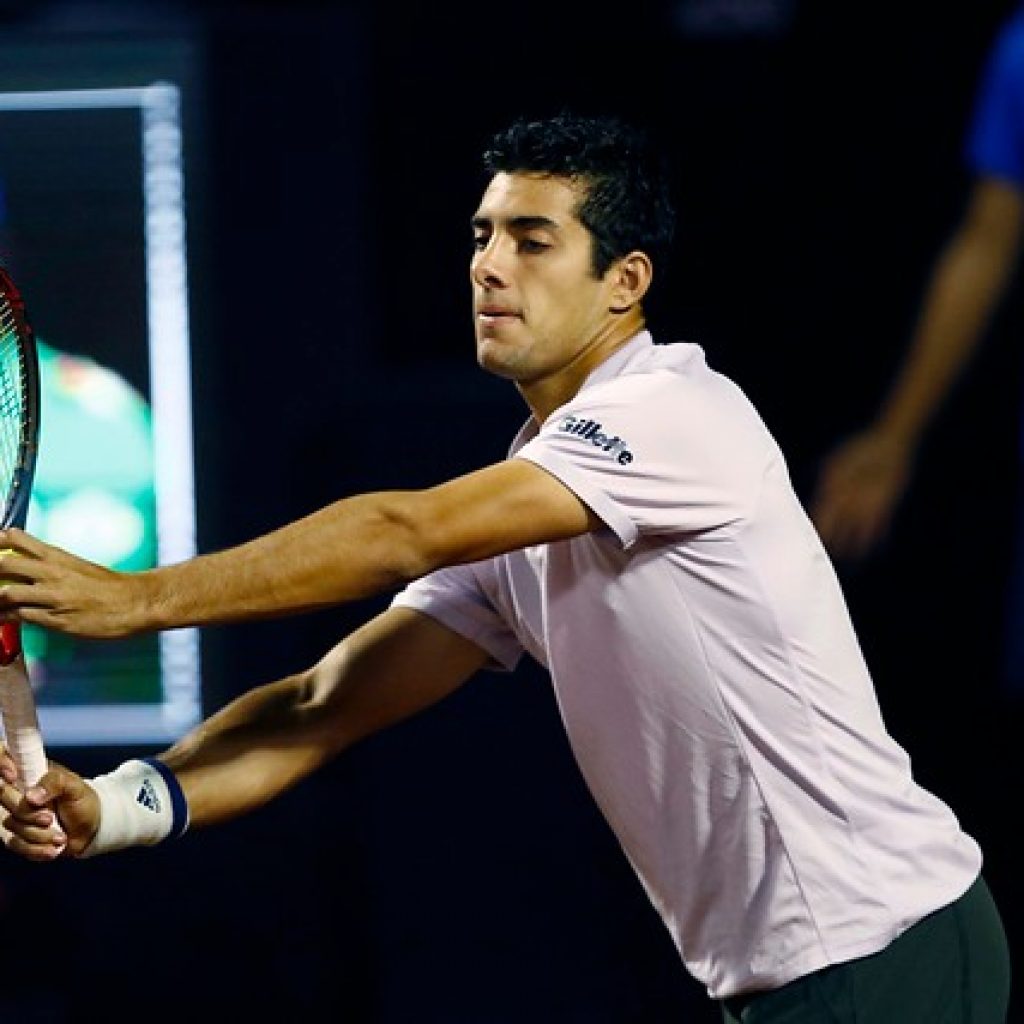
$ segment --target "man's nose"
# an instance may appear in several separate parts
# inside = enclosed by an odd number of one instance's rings
[[[496,239],[492,238],[485,247],[476,252],[471,262],[471,278],[478,286],[491,288],[503,286],[507,283],[508,275],[503,254],[502,247]]]

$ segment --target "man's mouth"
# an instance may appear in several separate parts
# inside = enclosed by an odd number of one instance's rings
[[[477,311],[477,316],[482,319],[492,321],[515,319],[519,318],[519,314],[512,310],[503,307],[487,306],[482,306]]]

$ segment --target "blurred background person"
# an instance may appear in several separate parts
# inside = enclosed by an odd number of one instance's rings
[[[1018,8],[1000,31],[988,56],[966,142],[966,157],[973,181],[962,218],[935,263],[905,358],[874,420],[839,446],[826,458],[812,502],[812,515],[829,550],[840,559],[859,558],[873,551],[884,537],[913,476],[914,467],[929,426],[985,337],[992,319],[1016,274],[1024,232],[1024,8]]]

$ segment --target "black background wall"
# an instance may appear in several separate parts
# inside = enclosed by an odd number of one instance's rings
[[[419,487],[498,458],[525,413],[514,391],[475,370],[468,306],[468,221],[482,184],[476,158],[489,133],[514,115],[572,107],[644,118],[676,158],[681,223],[677,254],[650,304],[657,335],[695,341],[752,396],[787,454],[798,489],[809,498],[823,453],[870,414],[902,349],[929,266],[966,195],[959,146],[985,48],[1010,3],[990,1],[946,13],[928,4],[643,3],[615,12],[529,2],[486,10],[402,2],[363,8],[332,3],[155,5],[143,12],[106,5],[2,5],[4,37],[89,42],[187,36],[200,55],[202,85],[192,122],[197,158],[189,188],[200,545],[205,551],[241,541],[345,494],[378,487]],[[656,1024],[719,1019],[677,957],[576,772],[543,673],[527,665],[512,676],[481,676],[443,704],[363,745],[271,807],[229,827],[191,835],[172,847],[43,868],[3,859],[0,1020],[23,1021],[305,1020],[393,1024]],[[1012,298],[993,327],[991,340],[934,427],[915,485],[884,548],[864,565],[839,567],[891,729],[910,751],[919,778],[948,800],[985,849],[988,875],[1018,952],[1024,927],[1010,836],[1019,781],[1020,707],[997,682],[1017,487],[1021,302]],[[300,619],[205,631],[208,711],[252,685],[304,665],[388,601],[386,597]],[[65,759],[87,774],[109,768],[126,750],[69,750]],[[701,15],[732,12],[731,32],[698,31]]]

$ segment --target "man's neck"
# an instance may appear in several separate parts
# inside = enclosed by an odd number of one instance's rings
[[[518,382],[517,386],[530,409],[536,422],[541,425],[554,410],[572,399],[580,389],[586,379],[594,370],[635,337],[645,326],[644,317],[639,314],[613,326],[613,330],[583,348],[573,360],[555,374],[527,383]]]

